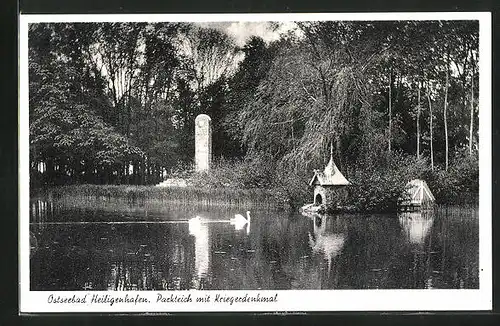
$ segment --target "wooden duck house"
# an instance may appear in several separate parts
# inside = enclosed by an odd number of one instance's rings
[[[347,197],[347,191],[346,187],[350,185],[350,182],[345,178],[336,165],[333,160],[333,152],[331,149],[330,154],[330,160],[323,171],[318,170],[314,170],[314,175],[309,184],[314,187],[314,205],[336,206],[341,203]]]
[[[410,211],[431,209],[435,202],[435,198],[425,181],[420,179],[414,179],[407,183],[406,188],[406,192],[402,198],[400,198],[400,205],[402,210]]]

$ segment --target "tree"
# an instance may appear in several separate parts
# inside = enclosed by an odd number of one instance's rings
[[[222,110],[225,114],[223,120],[223,127],[227,134],[225,156],[232,157],[241,157],[246,153],[242,139],[243,131],[245,124],[238,121],[238,114],[243,111],[256,93],[260,83],[267,75],[272,63],[276,50],[276,44],[267,45],[262,38],[255,37],[250,38],[244,46],[239,50],[244,53],[244,57],[233,76],[228,82],[227,100]]]
[[[36,169],[37,163],[41,161],[47,164],[47,182],[67,182],[67,179],[93,181],[98,178],[96,169],[108,171],[129,157],[142,154],[139,148],[129,144],[128,140],[103,121],[90,106],[99,90],[91,89],[91,86],[102,85],[99,77],[91,74],[82,74],[83,64],[79,52],[66,43],[66,37],[71,37],[80,32],[80,25],[72,25],[36,24],[31,27],[29,32],[30,122],[30,155],[32,168]],[[109,174],[100,182],[109,182]]]
[[[189,30],[181,36],[180,42],[181,42],[180,48],[187,59],[187,68],[195,83],[194,88],[198,93],[202,93],[204,89],[218,80],[222,77],[229,77],[235,69],[236,65],[235,57],[236,51],[235,45],[228,35],[216,29],[192,26]]]
[[[417,115],[416,121],[417,137],[417,159],[421,158],[420,157],[420,116],[421,112],[420,93],[421,88],[419,82],[418,91]]]
[[[446,68],[445,93],[444,98],[443,120],[444,122],[445,144],[445,169],[448,170],[449,152],[448,128],[447,120],[448,98],[449,76],[449,51],[447,55]]]
[[[236,47],[230,37],[218,30],[181,23],[114,23],[30,24],[30,158],[33,171],[41,161],[46,163],[48,172],[73,181],[153,183],[159,181],[164,172],[191,163],[194,155],[194,118],[202,112],[213,117],[214,151],[215,156],[257,158],[256,162],[272,160],[281,171],[297,173],[326,163],[329,144],[333,143],[335,161],[347,175],[366,164],[386,160],[403,152],[418,157],[430,157],[431,167],[452,167],[465,149],[471,157],[477,144],[478,104],[478,26],[477,22],[446,21],[344,22],[296,22],[296,31],[268,44],[254,36],[241,48]],[[434,131],[443,127],[444,133]]]
[[[315,22],[298,24],[304,34],[304,39],[292,39],[282,43],[266,78],[261,82],[255,95],[239,116],[240,125],[244,125],[243,139],[251,152],[263,151],[284,162],[297,166],[323,160],[322,154],[330,142],[334,142],[336,155],[341,166],[347,147],[355,160],[356,147],[360,151],[359,143],[372,143],[374,138],[360,131],[374,128],[370,122],[376,117],[370,114],[371,90],[372,85],[366,81],[373,71],[374,66],[383,59],[387,44],[384,40],[386,30],[377,30],[376,26],[350,22]],[[377,37],[373,37],[375,29]]]
[[[429,115],[430,135],[430,157],[432,171],[434,168],[434,160],[433,137],[433,114],[431,98],[429,87],[427,86],[426,90],[427,100],[428,98],[429,111]]]

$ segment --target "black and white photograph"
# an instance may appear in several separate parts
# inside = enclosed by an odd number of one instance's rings
[[[21,312],[238,311],[454,310],[491,309],[491,52],[491,23],[489,13],[413,13],[409,14],[171,15],[21,15],[20,70],[20,232]]]

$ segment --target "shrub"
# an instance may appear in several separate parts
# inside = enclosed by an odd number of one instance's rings
[[[226,160],[222,158],[212,166],[210,170],[196,173],[193,173],[189,179],[189,183],[195,186],[213,188],[236,188],[238,189],[271,188],[271,181],[273,177],[274,166],[268,162],[264,162],[263,159]]]
[[[357,210],[371,212],[388,212],[397,210],[399,201],[405,197],[405,191],[407,183],[411,180],[416,178],[420,178],[426,170],[427,165],[425,160],[417,160],[415,157],[396,152],[393,152],[375,159],[366,160],[360,162],[356,170],[350,179],[352,186],[348,187],[348,194],[345,205],[352,206]]]
[[[255,155],[242,160],[227,160],[219,159],[209,171],[195,173],[191,169],[181,168],[171,176],[185,178],[190,186],[186,188],[162,188],[142,186],[105,186],[85,185],[59,188],[55,190],[54,195],[64,195],[68,193],[85,197],[122,198],[133,201],[143,201],[152,198],[166,201],[215,203],[242,204],[246,205],[252,202],[263,202],[278,207],[298,207],[312,201],[312,188],[307,184],[313,173],[305,168],[292,168],[277,163],[272,159],[263,155]],[[455,157],[448,171],[438,166],[433,171],[426,159],[417,160],[414,156],[407,155],[397,152],[380,155],[368,155],[354,166],[348,178],[352,185],[348,189],[348,197],[340,205],[349,206],[358,211],[371,212],[388,212],[397,210],[399,200],[404,198],[406,184],[413,179],[420,178],[425,180],[436,198],[437,204],[477,204],[479,168],[477,158],[461,155]]]
[[[295,207],[302,204],[310,195],[310,190],[307,184],[308,178],[305,173],[301,174],[274,163],[273,160],[265,156],[258,156],[257,155],[241,160],[226,160],[222,159],[215,163],[210,170],[193,174],[188,181],[192,185],[198,187],[206,187],[212,189],[228,188],[231,189],[263,189],[267,190],[272,194],[272,198],[280,205]]]
[[[303,205],[312,199],[311,193],[311,189],[308,183],[311,176],[306,174],[307,171],[298,172],[288,168],[285,166],[278,166],[273,174],[272,185],[276,192],[279,200],[287,204],[293,208],[302,206]]]
[[[424,177],[435,196],[437,204],[469,204],[477,204],[479,191],[479,167],[477,157],[471,157],[467,154],[461,153],[455,157],[447,172],[442,166],[438,166],[432,171],[429,169]]]

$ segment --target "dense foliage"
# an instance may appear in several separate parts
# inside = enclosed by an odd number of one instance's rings
[[[474,21],[424,21],[338,22],[296,22],[295,27],[275,41],[267,43],[259,37],[250,37],[244,46],[238,46],[224,30],[185,23],[105,23],[31,24],[29,32],[30,126],[30,159],[33,185],[78,183],[153,184],[179,172],[205,188],[272,189],[281,201],[296,205],[310,201],[309,179],[314,168],[322,169],[329,158],[329,148],[333,145],[335,162],[353,184],[350,200],[364,210],[391,210],[408,179],[424,177],[440,202],[456,202],[478,192],[478,23]],[[201,113],[211,115],[213,122],[213,152],[218,164],[208,173],[188,174],[194,157],[194,118]]]

